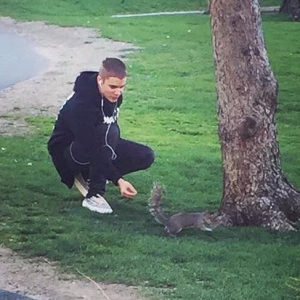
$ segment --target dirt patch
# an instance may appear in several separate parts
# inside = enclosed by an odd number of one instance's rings
[[[64,100],[72,91],[74,81],[79,72],[86,70],[98,70],[102,60],[108,57],[116,57],[123,58],[128,52],[138,48],[132,45],[101,38],[99,33],[92,29],[74,27],[70,28],[63,28],[39,22],[17,22],[10,18],[0,18],[0,27],[7,32],[13,32],[25,37],[30,41],[38,53],[48,58],[48,68],[33,78],[18,83],[0,92],[0,135],[11,135],[28,133],[30,130],[23,118],[29,115],[56,115]],[[23,294],[38,300],[74,300],[78,299],[97,300],[105,299],[118,300],[135,300],[142,299],[137,296],[137,288],[120,285],[111,285],[98,283],[107,295],[107,298],[96,285],[87,279],[79,280],[68,275],[60,274],[59,269],[41,258],[31,259],[22,259],[8,249],[0,247],[0,289]]]
[[[0,289],[6,290],[19,293],[37,300],[100,300],[104,299],[119,300],[138,300],[136,287],[128,287],[117,284],[111,284],[95,283],[89,280],[79,280],[69,275],[57,273],[58,268],[52,265],[43,258],[27,259],[21,259],[10,250],[5,248],[0,248]]]

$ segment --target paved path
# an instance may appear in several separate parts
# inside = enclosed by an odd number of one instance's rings
[[[208,14],[208,11],[206,10],[198,10],[196,11],[183,11],[163,12],[148,13],[134,14],[127,14],[123,15],[119,14],[110,16],[113,18],[118,18],[137,17],[145,17],[154,16],[169,15],[173,15],[192,14],[199,14],[203,15],[204,14]],[[274,6],[270,7],[261,7],[260,9],[262,13],[270,13],[279,12],[280,8],[280,6]]]

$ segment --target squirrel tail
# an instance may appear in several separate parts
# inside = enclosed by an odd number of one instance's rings
[[[161,224],[166,226],[167,222],[168,222],[168,218],[163,214],[161,206],[162,206],[162,202],[161,200],[164,190],[162,186],[157,182],[153,182],[153,187],[151,191],[149,202],[149,210],[151,214],[157,222]]]

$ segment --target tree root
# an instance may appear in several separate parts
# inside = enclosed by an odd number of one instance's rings
[[[297,231],[297,230],[287,218],[278,216],[274,216],[272,219],[267,222],[262,223],[262,226],[266,228],[269,228],[273,230],[285,232],[288,231]]]
[[[295,198],[291,201],[280,199],[280,201],[276,201],[279,199],[270,199],[267,197],[263,197],[250,201],[252,202],[244,200],[244,202],[249,204],[242,207],[241,211],[237,211],[229,207],[223,207],[223,210],[221,212],[223,215],[223,226],[261,226],[272,230],[281,231],[296,231],[297,226],[299,221],[299,214],[296,214],[292,208],[296,207],[295,206]],[[285,203],[284,210],[282,206],[283,202]]]

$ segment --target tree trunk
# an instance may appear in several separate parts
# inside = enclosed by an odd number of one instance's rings
[[[281,5],[280,10],[281,13],[286,13],[291,15],[294,21],[300,21],[300,0],[284,0]]]
[[[293,223],[299,220],[300,214],[300,193],[288,181],[283,174],[280,165],[280,155],[275,120],[275,115],[277,104],[278,87],[269,63],[263,37],[258,0],[249,1],[233,0],[211,0],[210,8],[217,87],[219,130],[219,135],[222,151],[223,173],[223,195],[220,210],[224,225],[248,225],[263,226],[279,230],[293,230]]]

